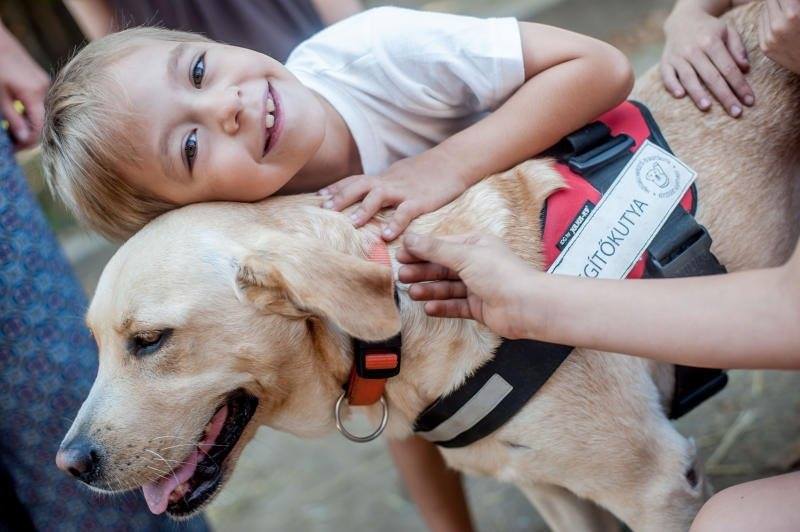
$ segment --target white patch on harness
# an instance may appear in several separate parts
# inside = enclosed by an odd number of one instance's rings
[[[582,277],[618,279],[625,278],[661,229],[696,177],[696,173],[671,154],[649,141],[645,141],[612,184],[575,235],[563,250],[547,272]]]

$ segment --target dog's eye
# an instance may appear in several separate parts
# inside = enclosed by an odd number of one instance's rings
[[[129,341],[129,349],[134,356],[145,356],[153,353],[160,349],[172,334],[173,329],[163,329],[165,330],[146,331],[140,332],[131,337]]]

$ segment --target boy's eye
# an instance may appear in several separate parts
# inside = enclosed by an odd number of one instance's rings
[[[197,131],[195,128],[186,139],[184,146],[184,152],[190,171],[192,170],[194,159],[196,158],[198,146],[197,145]]]
[[[192,67],[191,72],[191,77],[193,85],[197,88],[201,88],[205,70],[205,53],[203,53],[195,62]]]

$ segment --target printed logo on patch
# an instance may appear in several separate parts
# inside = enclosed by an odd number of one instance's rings
[[[643,191],[657,198],[668,198],[673,196],[680,190],[680,178],[681,170],[675,163],[674,158],[668,158],[659,154],[655,154],[641,159],[636,165],[635,170],[637,183]]]

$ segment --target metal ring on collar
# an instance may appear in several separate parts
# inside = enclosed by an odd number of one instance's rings
[[[337,401],[334,410],[336,425],[339,432],[345,437],[353,442],[362,443],[369,442],[375,439],[382,433],[386,426],[388,421],[388,406],[384,397],[379,398],[382,409],[382,418],[379,427],[373,432],[366,436],[358,436],[351,433],[345,428],[341,418],[341,414],[342,406],[345,404],[346,392],[343,392]]]

